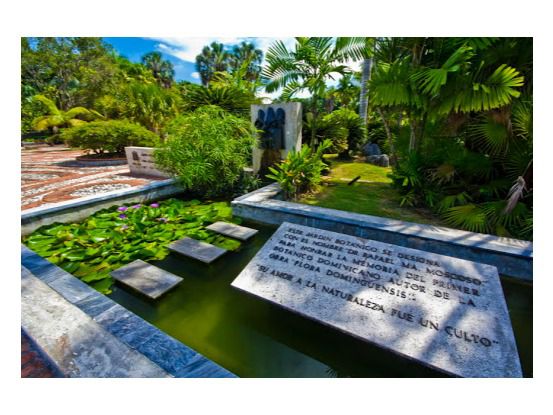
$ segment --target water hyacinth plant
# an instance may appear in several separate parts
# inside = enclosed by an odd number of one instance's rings
[[[141,259],[145,261],[160,260],[166,257],[169,253],[167,245],[186,236],[209,243],[228,250],[237,250],[240,246],[240,242],[205,229],[210,224],[217,221],[223,221],[239,223],[239,219],[232,217],[232,210],[227,202],[203,203],[197,200],[183,201],[176,198],[150,204],[113,207],[99,211],[82,222],[67,224],[56,223],[41,227],[23,239],[24,243],[32,250],[105,294],[110,293],[113,281],[109,273],[134,260]]]

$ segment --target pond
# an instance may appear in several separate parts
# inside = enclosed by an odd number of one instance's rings
[[[344,334],[233,289],[230,284],[277,228],[257,223],[243,221],[243,225],[260,230],[257,235],[234,252],[230,252],[209,265],[172,253],[162,260],[148,262],[184,278],[179,285],[160,299],[153,301],[116,284],[109,297],[197,351],[241,377],[436,377],[442,374]],[[532,308],[533,296],[532,287],[507,279],[502,279],[503,286],[525,377],[532,377]]]

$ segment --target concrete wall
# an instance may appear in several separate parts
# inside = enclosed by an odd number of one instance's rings
[[[414,223],[324,208],[278,200],[282,196],[278,184],[273,184],[235,199],[232,203],[233,213],[237,216],[270,224],[279,225],[284,221],[305,225],[412,248],[496,266],[500,274],[528,282],[533,282],[533,246],[531,242],[428,225]]]

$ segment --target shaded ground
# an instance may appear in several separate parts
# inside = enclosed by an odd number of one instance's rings
[[[318,192],[303,197],[300,202],[312,205],[370,215],[385,217],[399,220],[445,226],[441,219],[427,209],[407,207],[400,207],[400,194],[390,185],[392,180],[386,176],[391,172],[391,168],[385,168],[359,161],[347,162],[332,160],[331,173],[326,179]],[[353,184],[348,186],[348,182],[358,176],[362,176]]]
[[[75,150],[60,146],[49,146],[28,150],[22,150],[21,165],[21,209],[23,210],[41,206],[45,206],[59,202],[121,189],[144,185],[162,179],[153,177],[130,177],[128,165],[106,166],[85,166],[75,160],[76,157],[84,154],[83,150]]]

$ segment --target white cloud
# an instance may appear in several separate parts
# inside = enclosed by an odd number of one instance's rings
[[[197,72],[193,72],[192,74],[191,72],[191,77],[195,79],[200,79],[200,74]]]
[[[243,41],[253,42],[257,48],[261,49],[265,55],[269,47],[277,40],[282,40],[288,48],[293,47],[295,41],[294,38],[257,37],[194,37],[180,38],[168,37],[166,38],[151,38],[159,42],[157,46],[160,51],[171,55],[188,62],[195,62],[196,55],[200,54],[203,47],[208,45],[213,42],[223,43],[226,47],[238,44]]]

